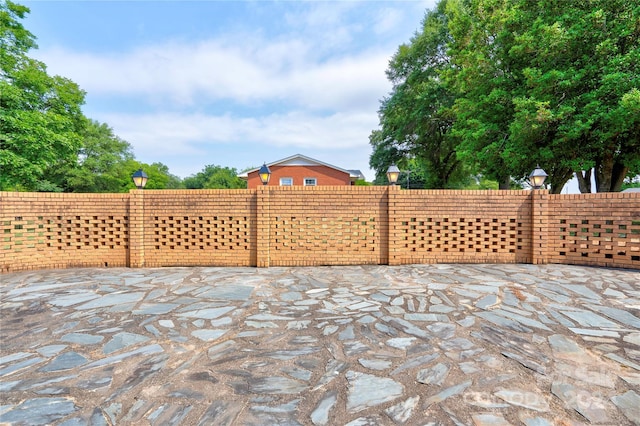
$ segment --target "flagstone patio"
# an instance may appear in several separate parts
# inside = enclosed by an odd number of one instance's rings
[[[84,269],[33,271],[0,275],[0,422],[11,424],[103,425],[118,424],[187,425],[509,425],[640,424],[640,271],[553,265],[440,265],[285,268],[234,268]]]

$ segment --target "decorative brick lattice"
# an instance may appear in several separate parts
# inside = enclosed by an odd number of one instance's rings
[[[10,220],[5,220],[2,222],[3,250],[20,250],[26,248],[30,249],[40,247],[46,244],[46,240],[51,234],[48,229],[45,229],[45,222],[42,216],[26,218],[21,216],[17,216]]]
[[[170,216],[164,217],[154,216],[152,225],[153,231],[153,246],[156,250],[165,249],[208,250],[250,250],[252,242],[250,236],[251,232],[249,216],[214,216],[210,217],[198,216]]]
[[[555,225],[557,229],[556,234],[558,255],[565,258],[582,258],[586,260],[590,258],[594,261],[629,261],[636,262],[640,261],[640,220],[635,221],[619,220],[599,220],[575,218],[571,219],[559,219]]]
[[[334,218],[318,217],[297,217],[293,216],[285,217],[275,217],[273,223],[273,250],[279,250],[336,251],[374,251],[379,237],[376,227],[375,218],[351,217],[347,218],[339,217]]]
[[[71,194],[0,192],[0,273],[29,269],[48,268],[132,266],[139,267],[186,266],[288,266],[441,263],[553,263],[640,269],[640,193],[576,194],[549,194],[545,191],[523,191],[401,190],[396,187],[363,187],[355,186],[299,187],[263,187],[253,190],[165,190],[133,191],[128,194]]]
[[[413,252],[490,253],[516,253],[516,250],[522,250],[527,239],[523,234],[523,223],[514,218],[487,219],[477,218],[413,218],[401,223],[398,228],[400,232],[400,245],[406,250]]]
[[[88,248],[95,249],[105,248],[112,249],[119,248],[128,249],[128,242],[127,217],[101,216],[60,216],[48,217],[40,216],[29,218],[17,216],[12,220],[3,222],[4,248],[8,250],[32,249],[69,250]]]

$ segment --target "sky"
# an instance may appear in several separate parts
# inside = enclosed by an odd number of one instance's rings
[[[370,146],[367,137],[377,128],[379,103],[391,90],[385,71],[391,58],[401,44],[409,42],[420,26],[426,10],[434,7],[437,0],[387,1],[17,1],[32,10],[22,24],[36,36],[39,48],[28,54],[46,63],[49,75],[61,75],[77,83],[87,94],[83,112],[87,117],[109,125],[115,134],[132,145],[136,159],[145,163],[160,162],[168,166],[171,173],[183,178],[199,172],[207,165],[231,166],[239,171],[300,153],[344,169],[360,169],[370,182],[375,177],[369,166]]]

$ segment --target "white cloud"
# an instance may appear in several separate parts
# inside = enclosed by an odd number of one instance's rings
[[[389,88],[384,72],[388,62],[388,53],[374,50],[347,57],[335,57],[323,62],[314,61],[309,58],[310,47],[299,41],[245,44],[241,47],[229,45],[217,40],[207,40],[194,45],[174,43],[143,47],[122,55],[99,56],[95,54],[79,53],[59,48],[39,55],[52,72],[70,78],[91,94],[124,97],[145,97],[148,103],[171,102],[184,107],[203,103],[227,100],[242,105],[257,101],[287,101],[297,107],[337,110],[359,108],[371,108],[371,102],[376,102]]]
[[[259,143],[277,147],[289,147],[297,149],[311,148],[342,149],[368,146],[368,134],[377,124],[377,114],[365,113],[337,113],[327,116],[317,116],[302,112],[285,113],[253,118],[233,117],[229,115],[219,116],[211,116],[203,114],[175,114],[169,113],[132,115],[122,114],[107,114],[99,118],[110,124],[116,134],[138,147],[145,155],[160,152],[171,154],[197,153],[198,147],[242,143]]]
[[[396,29],[401,24],[404,19],[404,12],[400,10],[393,8],[385,7],[387,8],[382,8],[376,12],[375,21],[373,25],[373,28],[376,34],[383,35],[388,33]]]
[[[91,117],[110,124],[116,134],[133,144],[137,158],[145,162],[162,161],[174,170],[174,162],[182,161],[177,172],[183,176],[200,171],[187,165],[190,157],[193,167],[200,167],[198,160],[253,145],[270,147],[274,151],[243,165],[280,158],[275,152],[303,153],[335,151],[322,159],[346,167],[360,167],[364,172],[369,153],[368,136],[378,125],[379,100],[392,88],[385,75],[388,62],[400,43],[406,42],[416,29],[416,13],[424,13],[424,7],[412,2],[385,3],[348,1],[344,2],[285,2],[278,32],[273,34],[273,27],[251,28],[238,24],[232,32],[213,34],[195,41],[186,39],[161,40],[145,45],[132,45],[121,51],[100,52],[79,51],[66,45],[35,52],[35,56],[47,64],[50,73],[68,77],[89,93]],[[348,155],[347,161],[332,161],[330,157]],[[362,153],[357,165],[352,163],[356,151]],[[119,103],[133,113],[122,112]]]
[[[389,59],[399,43],[386,36],[396,30],[406,31],[408,16],[415,5],[404,3],[380,6],[376,2],[332,2],[286,3],[282,19],[288,25],[275,35],[268,34],[265,28],[236,28],[231,32],[212,35],[194,42],[186,39],[160,40],[153,44],[133,45],[124,51],[98,52],[80,52],[67,47],[55,47],[35,54],[48,65],[50,72],[68,77],[94,97],[133,98],[157,108],[163,104],[172,106],[173,111],[222,101],[244,106],[259,102],[287,102],[292,108],[317,109],[325,111],[362,110],[378,110],[378,101],[390,88],[385,75]]]
[[[109,123],[116,134],[133,145],[136,158],[146,163],[161,162],[170,167],[171,172],[183,177],[197,173],[207,164],[218,164],[242,169],[248,166],[256,166],[265,161],[272,161],[297,153],[302,153],[342,167],[359,168],[369,175],[374,175],[368,168],[368,158],[370,151],[368,136],[377,123],[377,115],[373,113],[337,113],[325,116],[318,116],[303,112],[290,112],[257,117],[234,117],[229,115],[217,116],[193,113],[123,114],[107,114],[99,116],[98,120]]]
[[[285,20],[292,29],[292,33],[305,38],[316,38],[319,42],[316,47],[321,52],[332,51],[343,49],[350,44],[362,29],[362,24],[351,16],[352,13],[360,13],[359,3],[352,1],[341,1],[339,2],[310,2],[305,4],[306,7],[296,10],[291,10],[285,14]]]

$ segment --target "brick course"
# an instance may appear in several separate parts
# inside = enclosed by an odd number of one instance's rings
[[[401,190],[397,187],[366,187],[346,186],[290,187],[260,186],[253,190],[134,190],[127,194],[65,194],[0,192],[0,271],[5,272],[29,269],[120,266],[141,267],[181,266],[283,266],[434,263],[556,263],[640,269],[640,193],[552,195],[545,191],[489,191]]]

